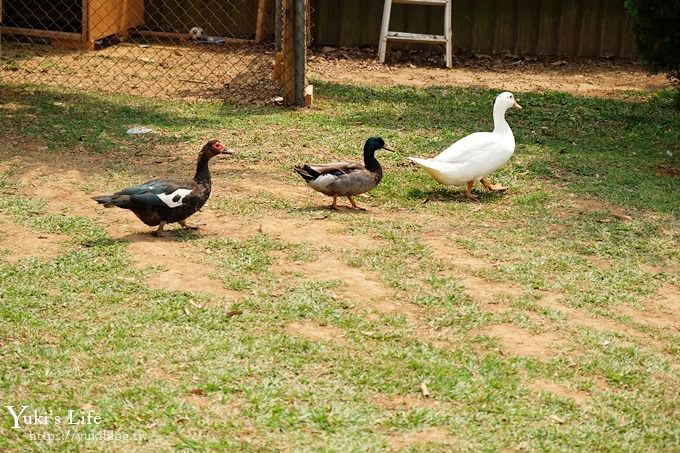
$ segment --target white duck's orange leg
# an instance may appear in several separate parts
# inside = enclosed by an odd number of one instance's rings
[[[353,196],[347,196],[351,204],[353,209],[366,211],[366,209],[358,206],[352,197]]]
[[[494,192],[504,191],[508,188],[499,184],[495,185],[491,183],[488,179],[482,177],[481,182],[487,190]]]
[[[478,200],[478,197],[472,193],[472,189],[475,183],[474,179],[473,181],[468,181],[465,193],[466,197],[473,200]]]

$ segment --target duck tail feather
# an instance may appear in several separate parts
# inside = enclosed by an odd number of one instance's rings
[[[116,207],[121,207],[123,203],[118,199],[112,196],[96,196],[91,198],[96,201],[100,204],[103,204],[105,208]]]
[[[301,167],[299,166],[295,166],[294,168],[297,173],[304,179],[308,182],[313,180],[320,175],[320,174],[306,164]]]

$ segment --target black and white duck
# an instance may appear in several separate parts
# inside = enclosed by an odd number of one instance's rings
[[[363,152],[364,164],[341,162],[322,164],[295,166],[295,171],[302,176],[311,188],[326,195],[333,197],[332,209],[339,210],[337,203],[337,196],[347,197],[353,209],[366,210],[357,205],[353,196],[369,192],[379,184],[383,176],[382,168],[375,156],[375,152],[380,149],[395,151],[385,143],[381,137],[371,137],[366,141]]]
[[[192,181],[179,181],[167,179],[155,179],[140,185],[124,189],[112,195],[92,197],[94,200],[106,207],[117,207],[130,210],[146,225],[158,227],[153,234],[160,237],[163,233],[163,229],[166,224],[176,222],[185,228],[195,229],[184,221],[196,212],[206,203],[211,193],[211,177],[209,169],[209,162],[211,158],[223,154],[230,154],[234,152],[227,148],[218,140],[211,140],[203,146],[198,156],[196,172]]]

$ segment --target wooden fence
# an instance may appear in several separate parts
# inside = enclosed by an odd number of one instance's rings
[[[633,57],[635,51],[633,39],[622,0],[454,0],[452,15],[454,47],[459,50],[484,53],[503,53],[567,56],[602,56]],[[377,46],[382,15],[383,0],[313,0],[313,38],[316,45],[347,46]],[[437,8],[407,5],[394,5],[390,29],[423,33],[442,33],[443,27],[442,9]]]

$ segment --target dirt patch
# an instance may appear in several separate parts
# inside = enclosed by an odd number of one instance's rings
[[[0,214],[0,249],[8,250],[9,254],[6,258],[8,262],[13,263],[23,258],[34,257],[43,259],[58,256],[60,249],[60,236],[53,234],[32,231],[20,225],[15,223],[7,216]]]
[[[341,330],[331,326],[321,326],[311,321],[305,321],[300,323],[292,323],[286,326],[284,329],[287,333],[297,336],[316,341],[329,341],[342,344],[346,343],[345,333]]]
[[[380,408],[393,411],[407,411],[416,408],[437,408],[443,405],[440,402],[430,398],[417,397],[409,395],[395,395],[379,394],[370,398],[371,403]]]
[[[456,276],[457,280],[464,288],[465,292],[486,310],[494,312],[502,312],[507,310],[507,305],[501,303],[505,295],[514,298],[522,296],[524,292],[521,288],[513,284],[497,282],[474,276],[467,275],[464,270],[475,270],[494,265],[487,260],[472,256],[465,250],[456,246],[444,238],[427,235],[422,240],[431,250],[434,257],[442,261],[452,268],[445,274]]]
[[[340,280],[344,283],[338,290],[353,300],[362,301],[366,301],[374,299],[381,299],[389,295],[392,291],[376,278],[357,268],[348,265],[336,258],[331,256],[323,256],[319,260],[312,262],[295,262],[282,264],[275,269],[277,273],[283,274],[300,273],[307,279],[320,280]]]
[[[393,433],[388,436],[388,445],[395,450],[400,450],[409,448],[415,446],[426,446],[430,444],[438,444],[451,445],[457,442],[456,438],[452,436],[443,428],[432,427],[417,431],[402,433]]]
[[[47,164],[40,164],[31,169],[26,169],[19,178],[23,193],[31,197],[39,198],[48,201],[52,211],[61,212],[79,216],[92,216],[96,211],[95,205],[88,194],[77,187],[88,178],[79,170],[75,169],[55,168]]]
[[[491,281],[477,277],[466,276],[459,280],[464,287],[467,293],[484,308],[490,311],[499,312],[505,311],[507,308],[506,304],[501,303],[503,296],[518,297],[524,293],[522,289],[511,284]]]
[[[207,98],[222,99],[226,97],[237,102],[267,102],[280,91],[271,76],[273,54],[268,47],[260,45],[241,45],[229,43],[221,46],[197,46],[189,41],[179,42],[131,37],[128,41],[92,51],[80,52],[54,48],[48,45],[15,43],[7,40],[3,43],[3,56],[7,61],[0,72],[0,81],[14,83],[35,83],[74,87],[135,95],[193,99]],[[138,43],[150,44],[143,48]]]
[[[434,257],[438,259],[458,267],[482,268],[490,265],[489,261],[484,259],[475,257],[471,255],[464,249],[453,244],[452,241],[444,237],[424,236],[422,242],[429,247]]]
[[[540,58],[513,56],[484,56],[480,58],[457,55],[453,69],[448,69],[414,60],[402,63],[384,65],[379,63],[373,51],[364,52],[341,49],[315,53],[311,56],[308,68],[311,77],[336,82],[383,86],[395,86],[400,85],[423,87],[435,85],[467,88],[498,89],[522,92],[531,91],[558,91],[585,96],[620,97],[631,91],[651,91],[670,87],[669,83],[662,74],[650,76],[635,61],[579,58],[570,59]]]
[[[507,352],[515,355],[526,356],[541,359],[548,359],[557,355],[568,345],[567,341],[557,334],[553,332],[545,332],[537,334],[527,331],[512,324],[502,324],[491,326],[481,331],[482,334],[495,338]]]
[[[653,326],[663,330],[667,330],[675,333],[680,332],[680,290],[670,284],[666,284],[659,289],[655,299],[646,303],[644,310],[638,310],[625,306],[619,306],[615,309],[621,313],[630,316],[634,321]]]
[[[572,210],[584,213],[597,212],[603,212],[611,210],[611,205],[605,203],[597,200],[579,197],[573,194],[570,198],[565,201],[566,206],[572,209]]]
[[[224,298],[230,301],[238,299],[242,294],[226,289],[220,281],[212,277],[215,271],[214,266],[203,263],[201,259],[195,256],[200,251],[170,238],[157,238],[145,233],[129,235],[126,239],[131,241],[128,247],[128,251],[139,267],[154,266],[160,266],[166,269],[147,277],[146,283],[155,288],[179,291],[188,291],[204,293]]]
[[[399,315],[403,316],[411,321],[417,321],[422,315],[421,310],[416,306],[412,304],[397,302],[393,300],[384,299],[372,302],[368,308],[375,313],[392,316],[395,315]],[[378,317],[369,315],[369,319],[377,320]]]
[[[550,308],[558,311],[566,315],[571,323],[598,330],[605,330],[610,331],[624,337],[631,337],[639,339],[645,342],[653,341],[643,334],[629,327],[608,319],[594,316],[590,314],[568,306],[561,302],[562,296],[554,293],[549,293],[537,301],[540,306]]]
[[[564,398],[569,398],[573,400],[579,405],[583,405],[587,403],[591,396],[589,393],[581,391],[572,390],[560,384],[545,380],[536,380],[530,384],[529,388],[538,393],[548,392]]]
[[[336,250],[363,248],[371,248],[377,246],[377,240],[364,235],[347,234],[347,227],[341,223],[326,219],[311,222],[309,219],[299,220],[287,218],[276,218],[266,217],[258,220],[260,232],[271,235],[287,242],[295,243],[304,241],[319,247],[326,247]]]
[[[239,412],[243,404],[243,402],[237,399],[233,399],[233,394],[232,399],[225,401],[226,397],[219,395],[210,395],[200,388],[196,388],[191,391],[189,395],[181,396],[180,400],[186,404],[200,410],[207,410],[216,416],[222,417],[233,416]]]
[[[375,313],[389,315],[401,315],[412,321],[418,320],[420,311],[417,306],[404,302],[396,301],[394,297],[395,291],[384,284],[375,276],[360,269],[348,265],[338,259],[331,256],[325,256],[314,262],[289,262],[278,264],[273,270],[279,275],[289,275],[299,273],[307,280],[323,281],[328,280],[339,280],[344,283],[336,290],[342,295],[353,301],[361,303],[360,308]],[[369,319],[378,320],[377,316],[368,314]]]
[[[656,174],[659,176],[666,176],[680,178],[680,166],[668,165],[658,165],[656,168]]]

